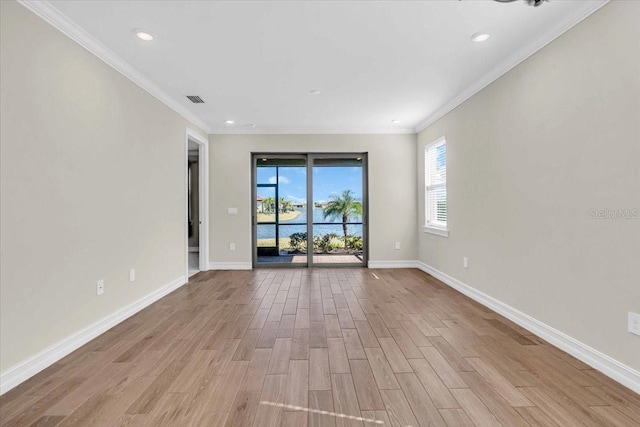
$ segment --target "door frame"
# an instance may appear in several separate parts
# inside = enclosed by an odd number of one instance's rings
[[[369,249],[369,239],[368,218],[369,214],[368,179],[368,152],[285,152],[281,153],[275,152],[251,152],[251,218],[252,240],[251,244],[252,252],[252,268],[274,267],[281,268],[309,268],[328,267],[332,268],[341,267],[351,268],[356,267],[368,267]],[[362,157],[362,184],[363,192],[362,196],[363,214],[362,220],[363,248],[363,262],[358,264],[328,263],[313,263],[313,251],[307,250],[307,263],[266,263],[258,264],[257,247],[257,203],[256,199],[257,193],[257,180],[256,171],[258,159],[265,158],[290,159],[305,159],[307,195],[307,247],[313,247],[313,209],[309,209],[311,200],[311,207],[313,203],[313,159],[318,158],[342,158],[346,156]]]
[[[328,267],[332,268],[341,267],[368,267],[369,240],[368,225],[369,208],[368,199],[368,152],[333,152],[329,153],[307,153],[307,204],[310,202],[313,206],[313,161],[317,158],[321,158],[328,159],[333,158],[340,159],[346,156],[361,157],[362,163],[362,204],[363,208],[362,223],[363,250],[362,257],[362,263],[355,264],[345,263],[315,263],[313,260],[314,256],[313,251],[308,252],[308,268]],[[313,247],[313,210],[307,209],[307,222],[311,221],[311,232],[307,231],[308,240],[307,245]]]
[[[185,196],[184,201],[185,215],[184,219],[185,229],[185,272],[186,282],[189,282],[189,238],[188,234],[189,174],[188,160],[189,152],[189,142],[197,144],[199,148],[198,153],[198,168],[199,172],[198,176],[199,212],[199,271],[205,271],[209,270],[209,163],[209,148],[207,138],[198,133],[192,129],[186,127],[185,136],[185,154],[184,158]]]

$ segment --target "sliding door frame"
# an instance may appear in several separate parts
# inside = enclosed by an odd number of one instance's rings
[[[333,268],[340,267],[368,267],[368,261],[369,240],[368,231],[368,162],[367,153],[349,152],[343,153],[309,153],[307,156],[307,206],[313,206],[313,174],[314,160],[319,159],[341,159],[347,157],[361,158],[362,164],[362,205],[363,209],[362,222],[363,253],[362,254],[362,263],[315,263],[313,250],[307,250],[308,264],[308,268],[327,267]],[[307,227],[307,248],[313,248],[313,209],[307,209],[307,221],[309,225]]]
[[[369,215],[368,190],[368,152],[363,152],[321,153],[323,152],[303,153],[288,152],[282,153],[266,152],[268,153],[255,152],[251,154],[251,205],[252,213],[251,217],[252,233],[252,261],[253,267],[303,268],[335,267],[367,267],[369,252],[369,238],[368,219]],[[362,158],[362,203],[363,207],[362,224],[363,251],[362,256],[362,263],[313,263],[313,164],[315,159],[345,158],[346,157]],[[257,169],[258,161],[263,158],[282,159],[305,159],[307,186],[306,201],[307,209],[307,263],[259,263],[257,252]]]

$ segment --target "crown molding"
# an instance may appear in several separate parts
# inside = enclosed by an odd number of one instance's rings
[[[610,2],[612,0],[601,0],[589,5],[582,13],[567,20],[508,57],[448,102],[431,114],[417,125],[415,129],[416,134],[420,132],[460,105],[468,99],[521,63],[592,14]]]
[[[236,127],[216,128],[208,130],[210,135],[274,135],[274,134],[281,135],[294,134],[292,135],[316,134],[339,135],[378,135],[376,134],[391,135],[406,134],[415,135],[416,131],[412,128],[380,128],[376,129],[342,128],[333,128],[329,129],[312,127],[308,128],[274,127],[260,128],[259,126],[254,128],[242,127]]]
[[[210,131],[209,126],[201,119],[131,66],[57,9],[47,0],[17,0],[19,4],[25,7],[97,57],[127,78],[186,119],[207,133]]]

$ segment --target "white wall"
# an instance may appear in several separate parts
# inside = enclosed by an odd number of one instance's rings
[[[0,96],[1,201],[0,368],[3,373],[46,348],[179,278],[185,275],[185,128],[191,124],[77,44],[18,4],[1,1]],[[96,297],[96,282],[99,278],[106,281],[106,294]],[[129,268],[136,268],[136,282],[128,283]]]
[[[627,311],[640,312],[640,219],[591,219],[590,209],[640,209],[640,2],[612,2],[419,134],[417,148],[420,196],[419,223],[424,223],[424,146],[443,135],[447,137],[449,217],[449,238],[420,233],[419,260],[515,308],[633,368],[640,369],[640,337],[627,333]],[[469,269],[463,269],[462,256],[469,256]]]
[[[416,227],[417,220],[416,189],[415,135],[210,135],[210,233],[211,263],[251,263],[251,152],[368,152],[369,170],[369,213],[370,261],[392,261],[415,260],[417,244]],[[227,207],[238,207],[238,215],[227,215]],[[230,241],[236,243],[236,252],[228,251]],[[401,250],[394,250],[395,241],[401,241]]]

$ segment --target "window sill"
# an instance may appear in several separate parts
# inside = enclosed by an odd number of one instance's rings
[[[430,226],[423,226],[423,231],[426,233],[432,234],[444,237],[448,237],[448,230],[446,229]]]

